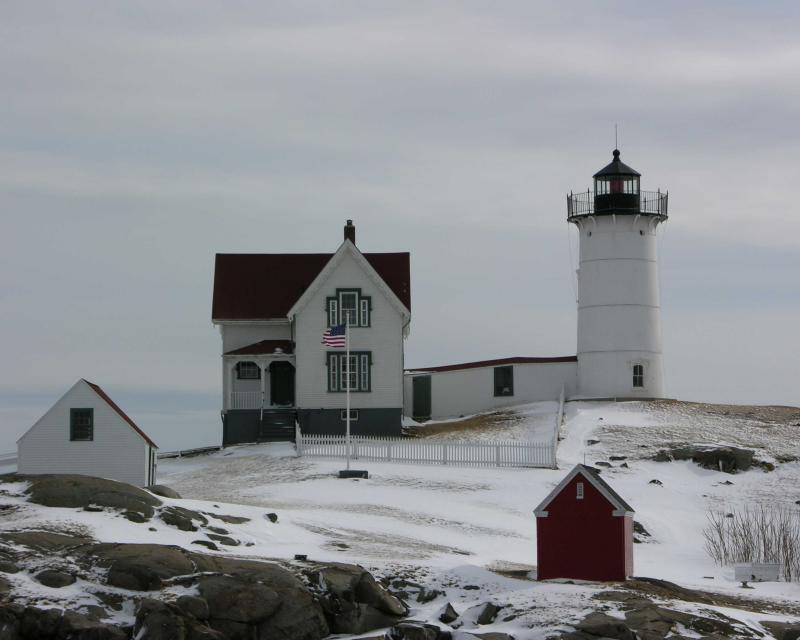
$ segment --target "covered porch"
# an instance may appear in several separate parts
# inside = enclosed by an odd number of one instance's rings
[[[295,358],[290,341],[263,341],[223,355],[225,379],[224,410],[255,410],[264,411],[288,409],[295,407]]]

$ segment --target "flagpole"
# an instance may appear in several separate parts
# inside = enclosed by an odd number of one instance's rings
[[[345,330],[346,338],[346,378],[347,382],[346,393],[346,452],[347,470],[350,471],[350,389],[351,385],[350,368],[350,354],[349,331],[349,312],[346,316]]]

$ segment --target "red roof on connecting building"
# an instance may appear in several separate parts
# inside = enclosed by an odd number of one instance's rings
[[[212,309],[212,320],[251,320],[275,318],[285,318],[289,311],[322,270],[334,254],[216,254]],[[410,310],[410,253],[366,253],[362,254],[402,303]]]
[[[560,357],[511,357],[499,359],[487,360],[431,367],[419,367],[405,370],[411,372],[441,372],[507,365],[518,364],[540,364],[553,363],[576,362],[578,356],[562,356]]]

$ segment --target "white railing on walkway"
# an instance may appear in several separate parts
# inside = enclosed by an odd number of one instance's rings
[[[554,449],[550,443],[517,441],[493,442],[475,442],[439,441],[424,439],[352,436],[351,441],[351,458],[360,460],[464,466],[509,467],[530,467],[553,468],[555,464]],[[346,458],[345,436],[317,435],[303,435],[298,428],[296,439],[297,453],[302,456]]]
[[[260,409],[262,405],[262,395],[260,391],[250,391],[246,392],[230,392],[230,409]]]

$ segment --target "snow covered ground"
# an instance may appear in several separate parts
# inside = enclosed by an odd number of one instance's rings
[[[782,463],[770,474],[758,469],[730,476],[701,468],[690,462],[657,463],[643,458],[670,442],[734,442],[748,445],[749,434],[757,433],[761,459],[773,459],[776,452],[795,450],[796,442],[785,448],[786,425],[771,430],[733,417],[696,415],[682,406],[645,403],[579,403],[569,403],[558,455],[560,470],[471,468],[375,463],[354,465],[369,469],[369,480],[340,480],[334,476],[344,461],[295,458],[289,445],[242,446],[199,458],[163,461],[159,480],[194,498],[259,506],[277,511],[294,533],[273,542],[268,553],[283,557],[302,552],[316,558],[356,562],[385,575],[415,569],[429,586],[480,584],[481,592],[446,589],[454,602],[466,605],[480,598],[508,602],[520,615],[508,624],[515,626],[552,625],[579,617],[597,586],[545,585],[505,578],[492,572],[499,568],[533,569],[535,565],[535,520],[532,511],[575,463],[605,461],[612,455],[627,456],[627,469],[618,461],[602,475],[636,508],[636,519],[652,534],[652,541],[635,546],[635,574],[674,581],[686,587],[742,595],[730,569],[715,566],[703,549],[702,533],[708,509],[745,504],[754,500],[793,505],[800,497],[800,462]],[[507,431],[493,430],[487,437],[504,440],[527,436],[539,439],[552,436],[554,404],[544,403],[519,408]],[[757,585],[753,596],[796,602],[800,597],[800,584],[765,583]]]
[[[733,475],[703,469],[690,462],[657,463],[646,458],[660,447],[673,442],[731,442],[747,445],[754,432],[761,460],[796,451],[798,441],[784,442],[793,425],[758,426],[756,419],[706,414],[677,403],[612,403],[569,402],[558,455],[559,470],[474,468],[355,462],[354,467],[369,469],[369,480],[340,480],[336,476],[344,461],[297,457],[291,444],[241,446],[191,458],[161,460],[158,482],[173,487],[186,498],[173,503],[192,509],[250,517],[250,523],[226,526],[244,545],[218,552],[246,556],[289,559],[298,553],[314,560],[359,563],[379,575],[402,577],[445,592],[445,596],[425,605],[412,602],[414,618],[434,620],[444,603],[450,600],[459,612],[487,600],[506,605],[491,631],[506,631],[520,638],[541,638],[567,626],[598,606],[592,599],[606,585],[540,583],[523,578],[537,563],[534,509],[575,463],[608,461],[610,456],[627,456],[603,471],[603,476],[636,510],[636,519],[653,535],[650,542],[635,545],[635,574],[673,581],[684,587],[795,604],[800,600],[800,583],[761,583],[747,593],[738,588],[730,569],[715,566],[703,549],[702,531],[708,510],[760,501],[791,506],[800,498],[800,461],[781,462],[773,473],[757,469]],[[169,543],[199,550],[191,541],[198,536],[157,523],[154,531],[110,514],[38,507],[18,499],[18,510],[0,519],[0,528],[80,526],[100,541]],[[482,439],[545,439],[553,436],[555,403],[541,403],[515,409],[507,430],[491,429]],[[275,511],[280,520],[274,525],[263,515]],[[758,620],[785,618],[758,613]],[[725,612],[742,620],[752,614]]]

